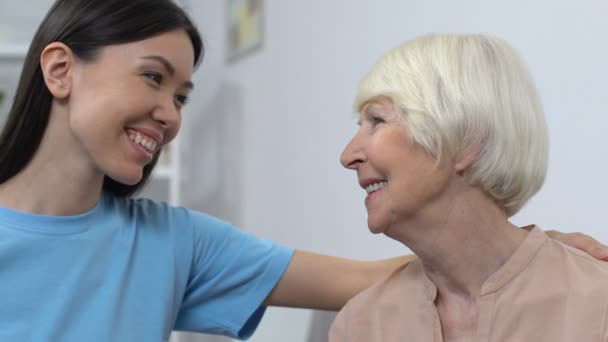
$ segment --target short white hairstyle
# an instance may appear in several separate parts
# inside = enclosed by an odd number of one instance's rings
[[[515,215],[541,187],[545,180],[548,161],[548,134],[542,105],[530,73],[522,60],[513,48],[503,40],[487,35],[437,34],[418,37],[386,53],[360,82],[354,110],[359,113],[366,103],[379,97],[387,97],[392,100],[402,119],[404,126],[414,142],[439,159],[444,151],[457,160],[468,153],[478,153],[465,174],[469,183],[480,188],[488,195],[510,216]]]

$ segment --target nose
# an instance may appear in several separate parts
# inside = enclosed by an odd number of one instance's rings
[[[341,163],[345,168],[353,170],[357,170],[361,164],[366,161],[365,154],[363,150],[363,145],[361,139],[359,131],[350,141],[345,148],[341,155],[340,160]]]
[[[161,125],[165,132],[165,138],[164,142],[166,143],[173,139],[179,130],[181,125],[181,109],[176,106],[172,97],[170,101],[162,101],[155,109],[152,114],[152,118]]]

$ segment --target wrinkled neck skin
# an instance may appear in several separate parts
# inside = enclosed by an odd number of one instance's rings
[[[528,232],[511,224],[506,214],[478,189],[459,182],[450,185],[445,194],[407,220],[395,221],[386,233],[390,237],[401,242],[412,250],[422,262],[425,273],[437,288],[437,295],[434,302],[439,318],[444,341],[469,341],[476,338],[479,316],[479,304],[481,289],[485,281],[507,261],[523,241]]]
[[[23,212],[35,214],[60,216],[81,214],[94,208],[100,197],[103,184],[104,174],[95,168],[89,160],[68,127],[67,114],[60,108],[54,108],[51,114],[48,126],[38,150],[28,165],[19,173],[4,183],[0,185],[0,206]]]
[[[394,223],[386,235],[403,243],[417,255],[423,264],[425,272],[431,281],[436,285],[438,292],[438,300],[472,305],[476,303],[484,282],[505,263],[523,241],[528,232],[510,223],[506,214],[480,190],[463,183],[459,182],[450,186],[446,193],[409,220]]]

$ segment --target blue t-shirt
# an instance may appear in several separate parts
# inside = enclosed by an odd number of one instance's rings
[[[26,214],[0,207],[0,341],[104,341],[166,341],[172,329],[226,335],[238,338],[247,338],[253,333],[264,312],[263,301],[281,278],[291,259],[293,251],[239,230],[227,223],[199,212],[141,199],[126,199],[104,194],[94,209],[81,215],[60,217]]]

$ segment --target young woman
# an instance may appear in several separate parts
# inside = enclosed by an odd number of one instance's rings
[[[185,13],[170,0],[57,0],[41,24],[28,51],[14,103],[0,139],[0,341],[165,341],[173,329],[221,334],[242,338],[252,334],[267,305],[339,310],[348,299],[407,261],[409,257],[373,262],[360,262],[292,250],[244,233],[229,224],[199,212],[132,197],[147,181],[163,146],[177,135],[181,123],[180,113],[193,87],[190,77],[204,54],[200,35]],[[600,244],[577,235],[564,235],[587,250]]]

